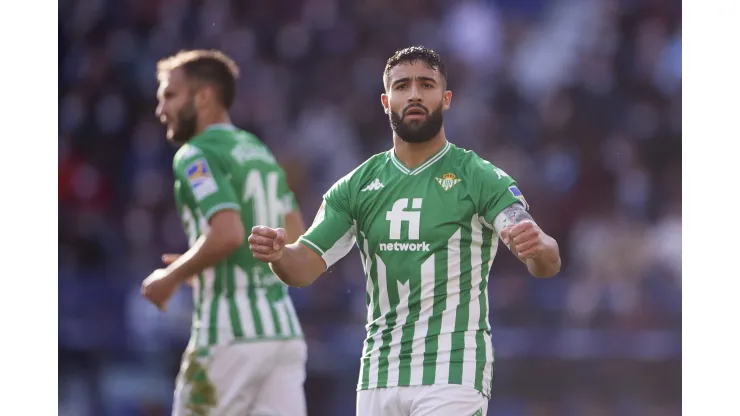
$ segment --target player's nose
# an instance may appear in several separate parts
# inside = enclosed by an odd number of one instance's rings
[[[163,104],[159,103],[155,110],[155,115],[161,122],[164,115],[163,114]]]
[[[422,98],[419,90],[414,84],[411,88],[410,94],[408,100],[409,103],[416,103],[421,102]]]

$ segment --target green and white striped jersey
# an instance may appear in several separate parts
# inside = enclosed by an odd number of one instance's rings
[[[266,225],[272,227],[283,227],[285,213],[297,210],[295,199],[286,182],[284,173],[267,147],[253,135],[229,125],[215,125],[192,139],[177,152],[173,163],[175,200],[191,247],[207,229],[210,218],[217,212],[224,209],[232,209],[240,212],[246,233],[255,225]],[[244,244],[226,259],[199,274],[194,282],[194,305],[191,344],[198,347],[244,341],[302,338],[301,327],[286,287],[272,272],[268,264],[254,259],[246,239]]]
[[[453,384],[469,386],[489,397],[492,382],[493,356],[488,318],[488,274],[498,246],[498,233],[493,225],[498,214],[513,203],[527,204],[512,178],[471,151],[461,149],[447,142],[439,152],[415,169],[406,168],[391,150],[374,156],[332,186],[326,195],[313,224],[300,241],[323,257],[328,267],[346,254],[356,242],[360,250],[366,277],[367,333],[362,354],[358,390],[384,387]]]

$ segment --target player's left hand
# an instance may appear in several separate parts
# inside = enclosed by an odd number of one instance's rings
[[[503,242],[517,253],[519,258],[523,260],[535,258],[540,254],[543,248],[543,231],[532,221],[528,220],[524,220],[515,225],[506,227],[501,231],[501,235]]]
[[[166,304],[178,287],[178,283],[167,276],[165,269],[157,269],[148,276],[142,283],[142,295],[145,297],[162,311],[166,311]]]

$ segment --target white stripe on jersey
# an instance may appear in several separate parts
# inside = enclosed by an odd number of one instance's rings
[[[371,258],[369,255],[369,244],[364,233],[362,233],[363,241],[362,248],[358,245],[365,273],[367,302],[366,327],[366,333],[369,333],[373,316],[374,305],[376,300],[374,299],[373,286],[371,272]],[[360,377],[367,372],[371,371],[372,367],[369,361],[367,364],[364,359],[361,359],[361,364]],[[362,354],[363,358],[367,354],[369,354],[369,337],[366,337],[363,343]]]
[[[494,355],[491,337],[487,333],[484,338],[485,342],[487,362],[484,369],[483,380],[483,387],[484,393],[487,393],[490,397],[490,393],[492,378],[492,374],[494,362]],[[497,251],[498,243],[498,236],[494,234],[491,245],[490,252],[490,258],[488,264],[489,270],[490,272]],[[489,294],[487,289],[484,293],[486,305],[490,305],[489,300]],[[486,317],[486,326],[489,333],[491,329],[488,317]]]
[[[408,280],[404,285],[396,280],[399,302],[396,308],[396,322],[391,333],[390,350],[388,355],[389,359],[388,374],[388,383],[396,384],[399,379],[401,360],[398,358],[400,353],[403,326],[408,318],[409,314],[409,305],[410,283]]]
[[[265,288],[256,288],[255,292],[257,299],[257,307],[261,319],[263,330],[264,337],[271,337],[276,335],[276,329],[274,324],[269,301],[268,301]]]
[[[366,293],[368,297],[366,323],[366,331],[370,330],[370,324],[373,320],[373,312],[376,299],[374,299],[374,294],[373,283],[371,273],[372,261],[369,252],[369,244],[363,232],[363,247],[360,251],[363,256],[364,267],[366,279]],[[364,349],[366,352],[367,348],[367,337],[366,339]]]
[[[216,328],[217,334],[216,342],[220,343],[227,337],[234,338],[233,327],[229,312],[229,305],[227,297],[227,286],[226,277],[223,273],[220,279],[222,280],[221,287],[221,292],[218,298],[218,304]]]
[[[203,347],[208,345],[208,335],[211,306],[213,295],[213,285],[215,281],[215,272],[213,268],[210,268],[203,270],[201,274],[203,278],[203,298],[201,299],[201,322],[198,337],[198,347]]]
[[[471,223],[471,243],[470,247],[471,257],[471,288],[470,293],[468,329],[477,328],[481,313],[480,304],[480,299],[481,293],[480,286],[483,279],[481,275],[482,271],[482,255],[483,233],[482,225],[479,221],[478,214],[473,216]],[[464,341],[465,345],[463,371],[463,383],[469,385],[474,385],[476,374],[476,356],[477,348],[475,336],[476,331],[470,331],[471,336],[466,336]]]
[[[428,317],[432,315],[433,311],[434,297],[434,290],[436,282],[435,269],[435,257],[433,253],[424,262],[421,267],[421,278],[422,282],[421,293],[421,302],[419,318],[415,323],[414,332],[414,338],[412,350],[410,385],[420,385],[423,377],[423,360],[426,349],[426,336],[428,335],[429,325]]]
[[[290,330],[288,315],[288,312],[286,308],[286,303],[287,296],[281,300],[275,303],[274,305],[282,333],[285,335],[289,334]]]
[[[247,291],[249,287],[249,279],[247,273],[240,267],[235,267],[234,273],[235,285],[237,291],[241,291],[243,293],[237,293],[235,299],[242,325],[242,327],[245,338],[250,338],[256,336],[256,329],[254,324],[254,320],[247,296]]]
[[[461,239],[461,229],[459,228],[448,241],[448,264],[446,294],[446,301],[445,310],[442,315],[442,322],[438,345],[437,363],[444,363],[441,365],[437,365],[435,383],[446,384],[449,378],[449,362],[451,358],[452,340],[452,333],[455,328],[456,312],[456,308],[460,301],[460,287],[461,253],[460,249]],[[452,280],[451,276],[457,276]]]
[[[376,254],[377,282],[380,289],[379,292],[378,306],[380,313],[380,317],[375,323],[379,327],[373,337],[374,342],[372,351],[368,352],[371,354],[370,367],[372,370],[369,375],[369,386],[374,386],[378,383],[379,370],[380,347],[382,343],[381,335],[383,330],[386,326],[386,315],[390,310],[390,303],[388,297],[387,290],[384,289],[387,285],[386,265]]]

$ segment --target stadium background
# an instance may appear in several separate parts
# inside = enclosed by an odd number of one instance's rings
[[[174,150],[164,142],[164,131],[155,118],[155,61],[182,48],[222,48],[242,66],[239,96],[231,114],[235,123],[260,135],[284,165],[308,223],[328,186],[370,155],[391,147],[390,130],[379,101],[383,63],[397,48],[417,43],[437,49],[447,62],[454,98],[444,123],[450,141],[479,153],[518,179],[538,222],[560,242],[564,267],[559,277],[547,281],[531,278],[513,256],[500,250],[491,274],[490,291],[492,335],[496,352],[496,380],[489,415],[669,416],[681,414],[681,5],[675,0],[367,0],[354,2],[335,0],[59,0],[59,407],[61,415],[167,415],[180,355],[189,335],[191,293],[181,290],[163,315],[139,296],[141,280],[159,265],[159,254],[186,249],[172,196],[171,160]],[[364,297],[360,259],[354,251],[311,287],[292,292],[309,344],[307,392],[310,415],[354,415],[355,387],[364,328]]]

